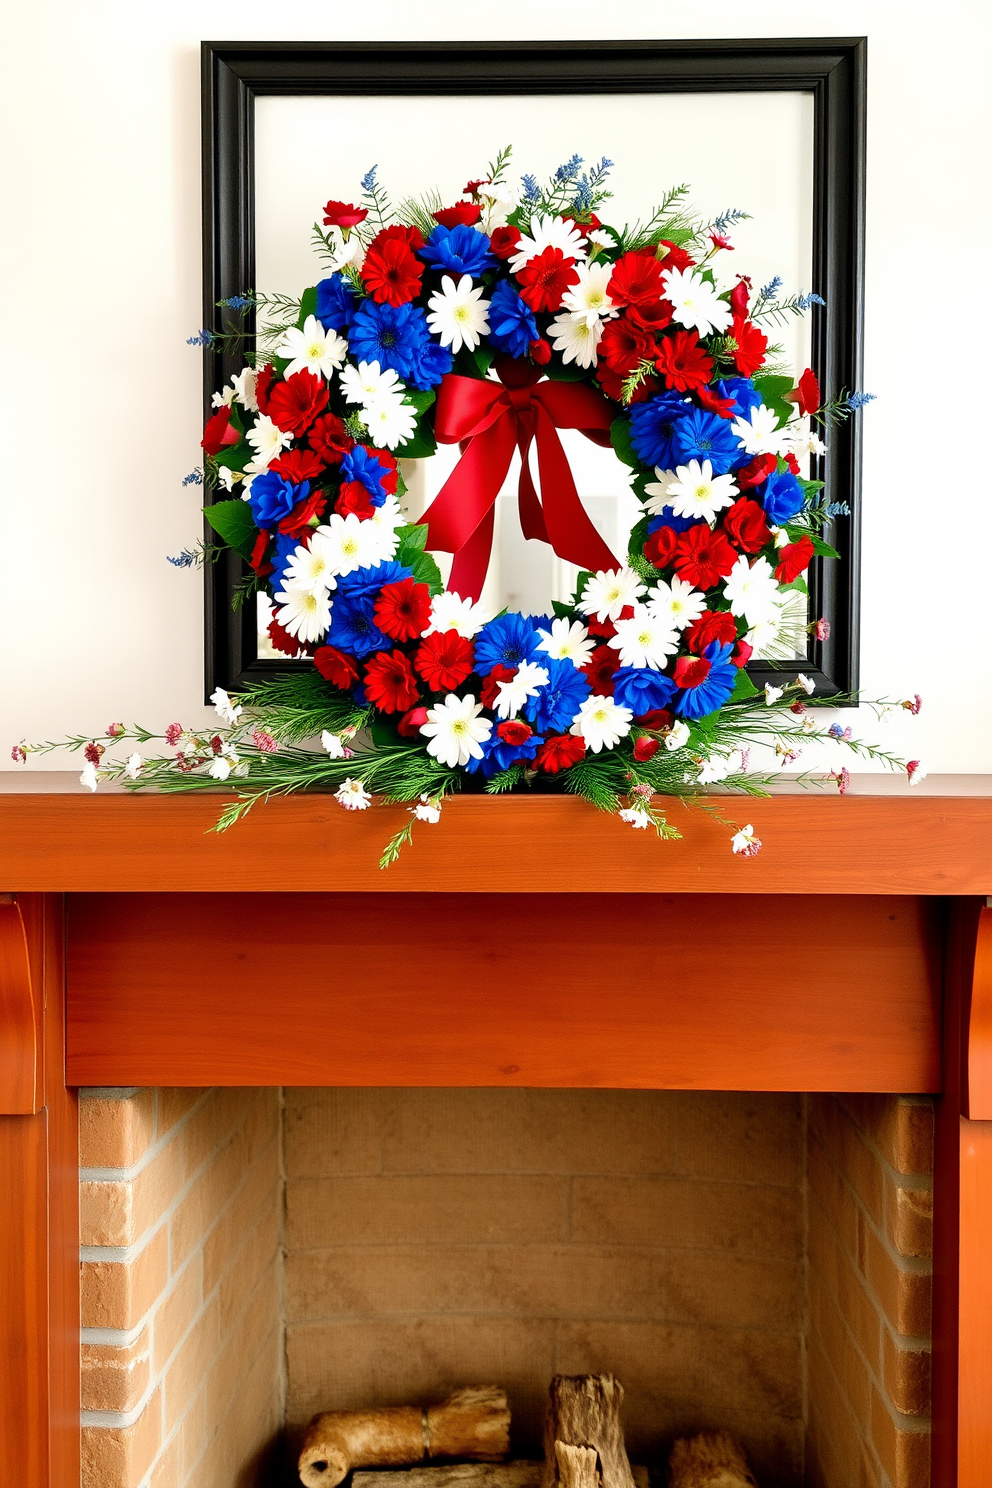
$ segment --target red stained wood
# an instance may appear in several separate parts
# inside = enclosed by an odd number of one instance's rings
[[[926,900],[843,897],[781,901],[744,896],[504,895],[231,895],[76,895],[70,900],[68,1075],[78,1085],[242,1084],[586,1087],[932,1091],[939,1088],[939,984],[937,932]]]
[[[958,1488],[987,1488],[992,1480],[992,1122],[962,1120],[960,1135],[960,1274],[958,1402]]]
[[[37,1111],[41,1103],[41,1009],[37,1007],[30,969],[28,949],[21,909],[12,896],[5,896],[0,902],[0,1070],[0,1115],[30,1114]]]
[[[977,933],[968,1026],[967,1064],[966,1068],[967,1080],[965,1114],[973,1120],[992,1120],[992,909],[981,909]]]
[[[0,1482],[49,1488],[48,1345],[47,1164],[47,1117],[44,1112],[29,1116],[0,1116],[0,1172],[3,1176],[4,1200],[0,1207],[0,1453]]]
[[[376,864],[387,838],[410,817],[401,806],[347,814],[327,795],[272,801],[224,835],[210,832],[225,798],[219,795],[178,797],[0,795],[0,890],[172,891],[190,884],[199,891],[278,891],[302,882],[313,891],[512,893],[534,892],[916,894],[955,895],[992,893],[992,798],[788,796],[761,801],[720,798],[721,813],[736,823],[752,822],[765,847],[753,860],[736,857],[730,851],[731,830],[703,811],[672,802],[668,811],[685,840],[665,844],[573,798],[468,796],[448,803],[438,826],[418,825],[413,846],[385,873]]]

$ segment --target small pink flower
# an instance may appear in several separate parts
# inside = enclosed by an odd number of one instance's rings
[[[210,748],[215,756],[221,755],[223,751],[223,741],[219,735],[214,735],[210,741]]]
[[[95,767],[99,766],[101,758],[105,752],[104,747],[94,742],[89,742],[84,749],[84,757],[87,762]]]
[[[106,731],[108,736],[114,738],[118,738],[124,735],[125,731],[125,725],[121,722],[112,722],[107,727]]]
[[[633,787],[630,793],[632,797],[639,797],[649,801],[654,793],[653,787],[646,783],[639,783]]]
[[[797,698],[790,704],[790,711],[798,715],[804,714],[806,710],[805,705],[801,699]]]
[[[725,236],[714,232],[710,232],[709,237],[715,248],[733,251],[733,246]]]
[[[182,726],[178,723],[172,723],[165,729],[165,741],[170,747],[174,747],[178,744],[183,732]]]
[[[278,751],[279,745],[273,736],[257,727],[253,729],[252,738],[254,744],[261,751],[267,753],[273,753]]]
[[[177,754],[175,762],[180,772],[189,773],[194,769],[196,761],[188,759],[182,751]]]
[[[25,763],[27,758],[27,751],[23,742],[12,747],[11,752],[11,758],[14,763]]]
[[[906,771],[909,785],[915,785],[920,783],[927,777],[927,771],[920,760],[912,760],[906,763]]]
[[[844,795],[849,788],[850,782],[850,772],[847,767],[843,767],[839,772],[832,772],[829,778],[836,780],[839,794]]]
[[[815,623],[813,629],[815,639],[819,641],[824,641],[830,638],[831,630],[831,625],[829,620],[824,617],[820,617]]]
[[[912,716],[917,716],[922,708],[922,699],[920,695],[916,694],[910,699],[903,700],[901,704],[902,708],[910,712]]]
[[[762,841],[756,837],[752,824],[747,824],[734,835],[731,845],[734,854],[747,858],[755,857],[762,847]]]

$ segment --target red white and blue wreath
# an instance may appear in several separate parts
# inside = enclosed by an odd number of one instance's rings
[[[738,211],[704,223],[687,208],[684,187],[671,192],[645,225],[616,227],[600,219],[610,161],[586,171],[576,156],[542,186],[531,176],[508,183],[509,149],[449,207],[436,196],[391,207],[372,169],[363,180],[361,205],[328,200],[314,242],[327,272],[300,300],[248,294],[223,302],[226,312],[258,314],[259,332],[203,330],[191,343],[245,347],[245,369],[218,393],[202,441],[210,527],[251,566],[241,597],[260,587],[271,597],[270,641],[280,653],[311,658],[313,666],[214,700],[225,728],[210,736],[172,725],[163,736],[174,755],[109,763],[105,747],[126,737],[143,746],[154,736],[115,723],[103,740],[68,740],[86,753],[84,785],[109,777],[175,791],[234,784],[237,794],[220,819],[227,826],[259,800],[309,787],[332,788],[342,807],[364,810],[375,798],[413,803],[411,820],[383,855],[390,862],[417,820],[436,822],[444,797],[470,783],[492,792],[531,787],[571,791],[665,838],[679,835],[660,809],[664,796],[699,797],[707,786],[761,795],[770,778],[748,772],[750,747],[770,744],[780,762],[793,764],[807,739],[836,739],[860,755],[907,767],[837,724],[821,727],[804,703],[814,686],[803,674],[757,692],[744,664],[776,639],[813,556],[837,557],[820,534],[837,510],[804,471],[824,448],[817,429],[856,411],[867,396],[843,392],[824,405],[812,370],[796,378],[779,366],[765,328],[823,303],[815,293],[782,298],[778,280],[757,291],[745,275],[723,272]],[[488,612],[479,601],[489,561],[496,499],[518,450],[521,530],[582,570],[572,599],[539,616]],[[558,435],[565,428],[616,451],[642,509],[625,556],[612,553],[584,510]],[[421,521],[407,521],[401,462],[429,457],[440,444],[459,444],[461,458]],[[733,851],[752,855],[760,845],[749,826],[733,835]],[[446,587],[432,552],[453,555]],[[210,548],[171,561],[211,561]],[[848,771],[831,772],[844,790]]]

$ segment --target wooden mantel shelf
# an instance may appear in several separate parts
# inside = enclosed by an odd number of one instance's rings
[[[0,796],[0,891],[176,892],[235,891],[532,893],[537,892],[992,895],[992,797],[789,796],[758,800],[714,796],[711,806],[732,823],[752,823],[765,846],[753,860],[733,856],[730,847],[731,829],[703,811],[672,802],[668,816],[684,834],[682,841],[664,843],[598,812],[583,801],[557,797],[459,797],[446,805],[439,825],[417,825],[413,843],[385,873],[376,866],[383,845],[408,816],[400,806],[347,814],[328,796],[306,796],[262,805],[226,835],[210,832],[225,798],[218,794],[185,797],[19,793]]]

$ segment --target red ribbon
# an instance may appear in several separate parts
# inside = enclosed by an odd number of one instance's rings
[[[485,581],[492,545],[495,502],[507,474],[515,448],[520,450],[521,464],[517,495],[523,536],[548,542],[558,556],[592,571],[617,567],[615,558],[588,517],[580,501],[557,429],[574,427],[595,443],[609,447],[612,412],[607,400],[586,384],[540,380],[541,371],[523,361],[500,356],[495,363],[500,382],[445,375],[438,392],[435,432],[440,443],[463,443],[462,458],[421,520],[429,526],[427,547],[455,554],[448,587],[465,598],[478,599]],[[528,463],[531,442],[537,446],[541,496],[536,491]]]

